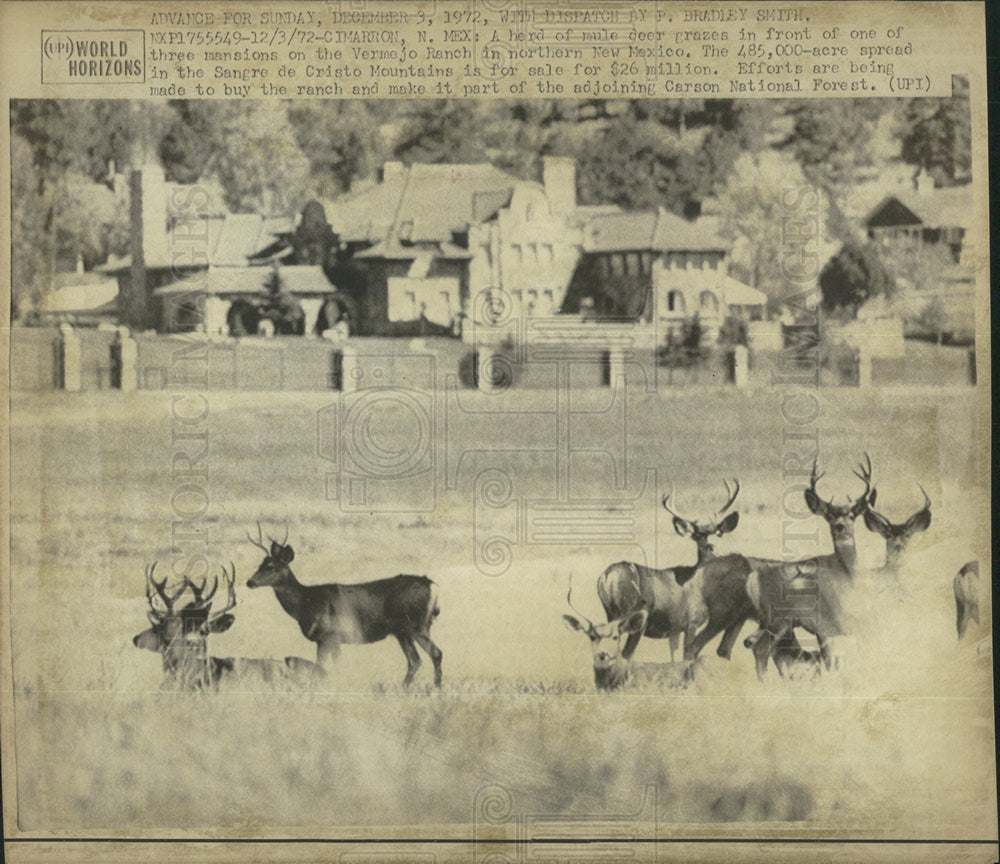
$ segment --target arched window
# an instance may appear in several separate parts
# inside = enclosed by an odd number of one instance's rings
[[[701,293],[700,298],[700,304],[701,310],[711,313],[717,313],[719,308],[719,303],[717,297],[713,292],[706,290]]]
[[[686,311],[686,304],[682,292],[675,290],[670,290],[667,295],[667,311],[683,313]]]

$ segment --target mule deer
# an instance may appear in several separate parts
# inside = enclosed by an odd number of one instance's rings
[[[597,592],[609,622],[626,620],[635,611],[644,607],[648,612],[644,629],[630,631],[622,655],[626,663],[630,661],[643,635],[653,638],[668,638],[673,662],[681,634],[685,635],[684,660],[695,658],[689,654],[697,629],[709,619],[710,611],[704,593],[706,585],[714,592],[724,583],[728,568],[739,563],[730,556],[716,558],[710,539],[734,531],[739,519],[738,512],[727,513],[741,490],[738,481],[732,488],[727,479],[725,483],[728,496],[726,503],[707,520],[696,521],[681,516],[669,507],[669,493],[662,498],[662,505],[673,518],[675,531],[694,540],[699,554],[695,564],[659,569],[624,561],[610,565],[597,579]],[[744,583],[737,578],[735,597],[745,603]]]
[[[170,689],[191,690],[217,689],[223,681],[252,680],[273,684],[280,682],[303,684],[323,678],[322,669],[309,661],[294,657],[285,658],[284,662],[275,660],[212,657],[208,655],[207,641],[209,634],[226,632],[236,620],[230,612],[235,606],[235,565],[228,573],[223,566],[223,575],[227,588],[227,602],[223,609],[212,614],[211,605],[219,583],[216,575],[211,591],[205,596],[206,579],[200,586],[185,578],[178,590],[169,596],[166,592],[167,579],[157,582],[154,578],[155,562],[146,568],[146,597],[150,608],[147,613],[152,626],[133,637],[133,645],[159,653],[162,658],[166,687]],[[179,610],[175,604],[188,589],[192,592],[193,599]]]
[[[630,661],[624,657],[622,640],[631,638],[634,634],[641,633],[647,622],[648,612],[644,607],[634,611],[625,617],[596,625],[574,607],[571,600],[572,586],[572,574],[566,601],[575,615],[563,615],[564,621],[574,630],[583,632],[591,642],[595,683],[599,690],[610,690],[619,687],[628,679],[630,668]]]
[[[978,595],[979,561],[970,561],[963,566],[953,580],[953,589],[956,602],[958,639],[962,640],[966,633],[969,626],[970,620],[979,625],[979,600]]]
[[[287,544],[287,533],[281,544],[271,538],[270,549],[264,545],[260,526],[258,522],[258,540],[248,535],[251,543],[264,551],[265,557],[247,584],[251,589],[270,585],[285,612],[296,620],[303,635],[317,645],[317,663],[324,667],[337,657],[342,644],[367,644],[380,641],[390,635],[397,639],[406,657],[408,666],[403,685],[409,686],[421,663],[416,644],[431,657],[434,668],[434,684],[440,687],[442,652],[430,637],[430,627],[439,613],[436,584],[425,576],[402,575],[361,584],[329,584],[306,586],[299,582],[289,566],[296,556],[292,546]]]
[[[924,506],[902,523],[893,523],[880,513],[874,509],[878,490],[873,488],[867,500],[867,505],[864,511],[864,521],[868,530],[879,535],[885,540],[886,552],[883,570],[892,573],[898,573],[908,544],[914,535],[927,529],[931,522],[931,502],[924,489],[920,486],[924,499]]]
[[[818,471],[818,461],[814,460],[810,482],[804,493],[806,504],[811,512],[822,517],[828,523],[835,553],[790,562],[753,558],[748,559],[753,569],[746,583],[746,590],[758,612],[761,628],[746,643],[754,652],[758,677],[763,678],[778,642],[796,626],[816,636],[824,666],[829,670],[832,662],[832,639],[846,635],[850,628],[844,606],[857,574],[858,566],[853,523],[867,508],[871,485],[871,460],[865,453],[865,464],[853,473],[866,484],[863,494],[840,506],[819,497],[816,486],[823,474]]]

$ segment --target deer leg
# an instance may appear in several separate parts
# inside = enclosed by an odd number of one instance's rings
[[[421,664],[421,661],[412,637],[408,636],[397,636],[398,641],[406,657],[408,665],[407,673],[403,682],[403,686],[409,686]]]
[[[745,623],[744,619],[733,623],[724,630],[724,634],[717,651],[717,656],[730,660],[733,647]]]
[[[441,668],[442,662],[442,652],[434,642],[430,639],[429,635],[423,634],[416,634],[414,637],[417,643],[431,658],[434,668],[434,680],[435,686],[440,687],[441,685],[442,672]]]
[[[753,649],[757,676],[760,681],[765,681],[769,662],[772,656],[776,642],[784,635],[784,628],[776,635],[764,627],[758,631],[759,637],[753,645]]]
[[[669,638],[670,657],[671,663],[675,663],[675,655],[680,643],[680,633],[672,633]],[[689,641],[687,635],[685,632],[685,647]]]
[[[328,640],[317,644],[317,665],[325,669],[336,660],[339,655],[339,645],[336,641]]]
[[[621,653],[622,658],[627,662],[631,662],[632,657],[636,650],[642,635],[641,631],[630,634]]]
[[[685,640],[684,660],[687,661],[696,659],[707,643],[723,630],[723,625],[711,619],[709,620],[702,630],[691,640]]]
[[[815,634],[820,648],[820,653],[824,667],[828,671],[830,671],[832,663],[832,649],[829,641],[826,637],[819,634]]]

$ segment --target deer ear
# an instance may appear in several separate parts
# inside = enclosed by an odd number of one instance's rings
[[[588,628],[575,617],[564,613],[562,617],[568,628],[577,631],[588,632]]]
[[[727,533],[731,532],[738,526],[740,515],[738,511],[735,511],[726,516],[719,525],[715,533],[720,537]]]
[[[806,488],[804,492],[805,501],[809,510],[816,515],[822,515],[824,508],[823,502],[811,488]]]
[[[227,631],[233,624],[235,620],[235,616],[231,614],[226,613],[213,620],[206,622],[205,629],[206,634],[211,633],[221,633]]]
[[[688,536],[691,532],[692,528],[691,524],[682,518],[675,516],[673,519],[673,525],[676,533],[682,537]]]
[[[931,522],[931,512],[929,506],[910,517],[904,525],[904,530],[907,535],[924,531],[928,528]]]
[[[148,629],[134,636],[133,642],[134,646],[140,648],[156,652],[160,651],[160,641],[152,629]]]
[[[279,559],[282,553],[282,546],[275,541],[272,541],[271,546],[270,555],[272,558]]]
[[[294,550],[290,544],[284,547],[281,557],[284,563],[291,563],[294,559],[295,555]]]
[[[869,531],[878,534],[884,538],[888,539],[891,534],[891,526],[886,518],[867,507],[864,512],[864,518],[865,524]]]
[[[642,631],[646,625],[648,617],[648,611],[645,609],[641,609],[634,612],[622,621],[619,625],[619,633],[624,634],[626,633],[631,634]]]

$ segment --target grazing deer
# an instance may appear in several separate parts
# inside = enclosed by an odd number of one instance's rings
[[[442,652],[430,637],[430,627],[439,613],[436,585],[425,576],[403,575],[361,584],[329,584],[305,586],[298,581],[289,566],[294,559],[294,550],[287,542],[287,532],[281,544],[271,538],[270,549],[264,545],[260,526],[258,522],[258,540],[248,535],[251,543],[264,551],[266,556],[246,585],[251,588],[271,586],[284,611],[297,621],[303,636],[317,644],[317,663],[324,666],[336,658],[342,644],[366,644],[380,641],[390,635],[396,637],[407,659],[408,668],[403,684],[409,685],[422,662],[415,646],[420,646],[431,658],[434,668],[434,684],[440,687]]]
[[[591,642],[595,683],[599,690],[611,690],[621,686],[627,680],[630,669],[630,661],[624,656],[622,641],[642,632],[647,622],[648,611],[643,608],[634,611],[625,617],[596,625],[574,607],[571,600],[572,586],[572,574],[566,601],[575,615],[563,615],[564,620],[572,630],[583,632]]]
[[[962,640],[966,633],[970,620],[979,625],[979,606],[978,595],[979,561],[970,561],[963,566],[953,580],[953,588],[956,602],[958,639]]]
[[[146,567],[146,597],[150,608],[147,613],[152,626],[133,637],[133,645],[161,654],[165,678],[164,685],[169,689],[192,690],[216,690],[223,681],[254,679],[266,683],[289,682],[303,684],[323,677],[322,669],[309,661],[290,656],[285,661],[210,657],[207,651],[207,639],[210,634],[226,632],[236,620],[230,612],[235,606],[235,566],[229,574],[223,566],[223,577],[227,586],[227,603],[223,609],[212,614],[211,605],[218,586],[218,575],[209,593],[204,595],[207,579],[199,586],[185,578],[178,590],[169,596],[166,592],[167,579],[158,582],[153,578],[156,564]],[[179,610],[175,604],[189,588],[194,598]]]
[[[931,502],[924,489],[920,486],[924,499],[924,506],[902,523],[897,524],[891,522],[874,508],[878,491],[874,487],[867,499],[867,505],[864,511],[864,521],[868,530],[879,535],[885,540],[886,553],[883,571],[895,574],[899,572],[908,543],[914,535],[927,529],[931,522]]]
[[[871,485],[871,459],[865,454],[865,464],[853,472],[866,484],[863,494],[841,506],[821,499],[815,487],[823,474],[818,471],[818,462],[814,460],[810,483],[804,493],[807,506],[811,512],[822,517],[828,523],[835,553],[791,562],[754,558],[747,559],[753,568],[746,584],[746,591],[758,613],[760,630],[744,642],[754,653],[758,677],[763,678],[778,642],[796,626],[816,636],[824,666],[830,669],[832,657],[831,640],[846,635],[850,627],[843,605],[854,584],[858,568],[853,522],[867,509]]]
[[[690,536],[697,545],[698,559],[695,565],[658,569],[625,561],[612,564],[597,579],[597,592],[609,622],[625,621],[638,609],[645,608],[648,612],[644,629],[630,631],[621,655],[626,662],[630,661],[642,636],[669,639],[672,663],[682,632],[685,636],[684,660],[693,659],[691,648],[697,629],[709,619],[710,609],[704,593],[707,585],[712,592],[728,582],[725,577],[730,566],[740,564],[731,556],[716,558],[710,539],[734,530],[740,518],[737,511],[723,517],[733,504],[740,491],[739,482],[733,487],[725,480],[728,497],[726,503],[708,520],[700,522],[682,517],[669,508],[669,493],[662,500],[662,505],[672,517],[675,530],[680,536]],[[738,580],[733,595],[745,605],[743,582]]]

